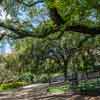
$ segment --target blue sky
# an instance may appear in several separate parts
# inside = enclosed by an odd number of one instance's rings
[[[0,54],[7,54],[12,52],[12,48],[9,42],[5,39],[5,41],[4,39],[1,43],[0,41]]]

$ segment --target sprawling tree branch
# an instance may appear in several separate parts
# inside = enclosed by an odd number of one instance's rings
[[[100,34],[100,27],[90,27],[83,25],[80,24],[76,25],[66,26],[65,31],[79,32],[82,33],[86,34],[95,35]]]
[[[57,32],[61,31],[61,27],[60,26],[56,28],[52,28],[50,30],[48,26],[48,29],[44,28],[42,33],[42,31],[40,32],[37,31],[39,30],[33,30],[33,32],[30,32],[26,30],[23,30],[19,28],[14,27],[14,25],[8,25],[4,23],[0,23],[0,27],[2,27],[11,31],[15,33],[17,33],[15,34],[19,36],[15,38],[18,38],[31,37],[44,38],[51,34],[55,33],[53,32]],[[64,29],[64,31],[67,31],[78,32],[86,34],[95,35],[100,34],[100,27],[90,27],[83,25],[72,25],[70,26],[66,26]],[[0,39],[2,37],[3,39],[4,36],[5,35],[2,36],[0,36]],[[4,34],[6,35],[8,34]]]
[[[85,25],[80,24],[68,25],[70,26],[63,24],[65,23],[63,19],[60,15],[58,11],[54,6],[53,8],[49,8],[49,11],[50,17],[56,26],[57,27],[46,27],[46,24],[45,27],[44,26],[43,30],[39,31],[38,26],[37,29],[33,29],[33,31],[31,32],[24,29],[20,29],[18,26],[16,29],[15,25],[9,24],[9,25],[4,23],[0,23],[0,26],[13,32],[16,33],[17,37],[16,38],[32,37],[42,38],[47,37],[47,36],[56,32],[62,31],[62,25],[63,27],[64,25],[63,30],[64,31],[78,32],[80,33],[89,34],[94,36],[95,35],[100,34],[100,27],[89,27]],[[62,36],[64,32],[61,32],[61,35],[59,36]],[[9,35],[10,37],[12,36],[10,35]],[[7,35],[6,33],[5,35]],[[3,36],[4,38],[4,35]]]
[[[0,33],[0,40],[2,40],[2,38],[7,34],[3,33]]]
[[[59,25],[64,24],[64,21],[60,15],[55,7],[51,8],[49,8],[49,13],[50,17],[54,23],[58,26],[61,26]]]
[[[22,29],[14,27],[15,26],[11,24],[9,25],[8,25],[4,23],[0,23],[0,26],[5,28],[6,29],[7,29],[15,33],[16,33],[17,37],[16,38],[32,37],[42,38],[47,37],[47,36],[56,32],[62,31],[62,26],[64,26],[63,31],[72,32],[77,32],[85,34],[88,34],[93,36],[99,34],[100,34],[100,26],[98,27],[89,27],[85,25],[81,24],[65,25],[65,23],[63,19],[59,13],[56,7],[47,8],[49,9],[49,14],[51,19],[54,23],[56,26],[57,27],[52,28],[54,27],[50,28],[52,27],[46,27],[46,24],[45,27],[44,26],[43,30],[39,31],[37,26],[37,29],[33,29],[33,31],[31,32],[24,29]],[[39,1],[33,3],[33,5],[30,5],[31,6],[32,6],[39,3],[43,2],[43,0],[39,0]],[[60,32],[62,33],[58,36],[58,38],[62,36],[64,32]],[[2,38],[5,36],[3,35],[1,36],[0,37]],[[11,37],[11,36],[13,37],[12,35],[8,35]],[[28,6],[29,6],[29,5],[26,5]],[[5,35],[7,35],[6,33]]]
[[[31,32],[27,30],[21,29],[20,27],[16,27],[12,24],[10,24],[0,23],[0,27],[2,27],[9,30],[13,32],[18,36],[16,37],[14,37],[10,34],[7,35],[13,38],[18,38],[31,37],[43,38],[47,36],[52,32],[56,30],[50,30],[48,27],[48,29],[45,27],[44,26],[43,32],[39,32],[39,30],[37,29],[35,29]],[[8,34],[4,34],[2,35],[6,35]],[[51,32],[50,33],[50,31],[51,31]],[[0,37],[1,37],[1,36],[0,35]]]
[[[57,7],[50,7],[48,8],[50,17],[51,18],[57,26],[58,25],[64,24],[64,20],[62,18],[59,14],[56,8]],[[37,4],[42,3],[45,1],[43,0],[39,0],[32,3],[28,3],[30,4],[24,2],[23,0],[19,2],[22,3],[26,6],[29,7],[31,7]]]
[[[76,25],[65,26],[67,25],[63,26],[65,27],[64,31],[68,31],[77,32],[88,34],[95,35],[96,34],[100,34],[100,27],[90,27],[80,24],[76,24]],[[65,25],[63,24],[65,23],[63,19],[60,15],[56,8],[54,7],[49,9],[50,11],[50,16],[51,18],[58,27],[61,25]]]
[[[37,4],[45,2],[43,0],[39,0],[31,3],[27,3],[23,1],[25,0],[18,0],[18,2],[23,4],[28,7],[31,7]]]

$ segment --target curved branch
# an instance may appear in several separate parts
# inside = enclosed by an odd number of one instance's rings
[[[0,23],[0,27],[2,27],[11,31],[15,33],[17,33],[15,34],[19,36],[17,38],[33,37],[42,38],[44,38],[50,35],[50,34],[54,34],[53,33],[61,31],[61,27],[53,28],[50,29],[48,26],[48,29],[44,28],[43,31],[39,32],[39,31],[34,29],[32,32],[26,31],[28,30],[23,30],[19,28],[14,27],[14,25],[7,25],[4,23]],[[66,26],[64,30],[65,31],[70,32],[68,31],[83,33],[84,34],[88,34],[92,36],[99,35],[100,33],[100,27],[90,27],[83,25],[73,25],[71,26]],[[59,35],[62,36],[62,35],[63,34]],[[6,33],[5,35],[7,35]],[[3,36],[4,38],[4,35]]]
[[[67,26],[65,25],[64,31],[67,31],[78,32],[86,34],[95,35],[96,34],[100,34],[100,26],[98,27],[90,27],[80,24],[75,24],[77,25],[73,25]],[[65,24],[65,22],[59,13],[57,9],[58,8],[52,7],[54,8],[49,8],[50,13],[49,11],[50,17],[54,23],[55,23],[58,28],[58,30],[60,26]]]
[[[18,36],[16,37],[13,38],[17,38],[20,38],[31,37],[44,38],[48,36],[52,31],[53,30],[48,31],[49,29],[44,28],[44,30],[48,30],[44,32],[43,30],[43,32],[39,32],[37,28],[37,31],[35,28],[32,32],[25,30],[24,30],[14,26],[15,25],[10,24],[8,25],[4,23],[0,23],[0,27],[2,27],[9,30],[13,32]],[[5,35],[7,35],[12,38],[14,37],[8,34],[3,34]]]
[[[93,35],[100,34],[100,27],[90,27],[83,25],[80,24],[78,25],[66,26],[65,30],[68,31],[77,32],[87,34]]]
[[[63,19],[60,15],[55,7],[51,8],[49,8],[49,13],[50,17],[54,23],[55,24],[58,26],[61,26],[59,25],[64,24],[64,20]]]
[[[18,2],[21,3],[28,7],[31,7],[37,4],[45,2],[43,0],[39,0],[32,3],[25,3],[24,0],[22,0]]]
[[[2,37],[3,39],[6,34],[7,33],[0,33],[0,40],[2,40]]]

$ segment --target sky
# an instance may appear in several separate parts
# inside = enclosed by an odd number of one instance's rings
[[[1,43],[0,44],[0,54],[8,54],[12,52],[12,50],[11,45],[7,42],[9,41],[5,40]]]

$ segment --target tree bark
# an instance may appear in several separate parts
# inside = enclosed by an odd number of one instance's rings
[[[49,8],[49,13],[50,17],[54,23],[54,25],[55,23],[58,28],[61,24],[64,24],[64,21],[60,15],[55,7],[53,8]]]

